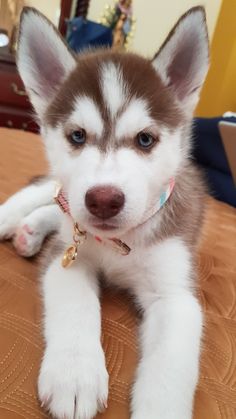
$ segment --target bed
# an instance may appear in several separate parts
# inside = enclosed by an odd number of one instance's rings
[[[228,205],[208,197],[207,202],[207,214],[200,245],[198,262],[199,282],[198,293],[205,316],[205,324],[202,348],[200,379],[195,398],[194,419],[236,419],[236,237],[236,210]],[[43,341],[41,331],[41,303],[39,293],[38,258],[27,260],[17,256],[10,242],[0,243],[0,375],[0,419],[39,419],[48,418],[47,414],[41,409],[37,399],[36,385],[39,366],[43,351]],[[102,342],[106,356],[107,365],[110,376],[110,389],[108,407],[106,412],[96,417],[102,419],[129,419],[129,394],[138,357],[137,332],[139,320],[130,298],[125,294],[109,290],[102,294]],[[35,134],[0,127],[0,203],[28,182],[32,176],[45,173],[47,169],[40,137]]]

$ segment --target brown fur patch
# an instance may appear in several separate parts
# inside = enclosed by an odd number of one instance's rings
[[[127,103],[124,104],[123,108],[128,105],[130,99],[135,97],[143,99],[147,102],[151,117],[159,124],[165,124],[174,129],[180,124],[184,117],[180,108],[177,104],[174,96],[169,89],[165,86],[153,67],[151,62],[135,54],[128,53],[126,54],[118,53],[108,50],[102,50],[94,52],[89,52],[78,57],[78,63],[76,68],[65,82],[49,107],[45,115],[45,123],[54,128],[59,122],[65,124],[68,118],[74,109],[75,101],[81,94],[92,98],[99,109],[103,119],[105,128],[102,137],[101,141],[94,140],[101,149],[106,149],[107,145],[114,141],[113,136],[113,131],[114,123],[111,119],[104,100],[100,84],[101,82],[101,69],[103,64],[111,62],[120,69],[123,74],[124,80],[127,86],[128,94]]]
[[[167,238],[175,236],[181,237],[190,248],[194,249],[198,243],[199,236],[201,231],[201,227],[204,219],[205,203],[206,199],[206,188],[202,173],[200,171],[192,162],[188,161],[184,167],[180,171],[175,180],[175,187],[169,199],[160,211],[160,215],[162,212],[162,218],[161,223],[155,231],[155,228],[148,239],[148,243],[154,243]]]
[[[29,180],[28,185],[33,184],[40,184],[45,182],[49,180],[49,177],[45,175],[38,175],[34,176]]]
[[[129,148],[134,150],[138,153],[143,156],[151,154],[152,150],[153,151],[157,146],[158,148],[159,138],[160,137],[152,135],[154,140],[153,145],[149,147],[145,148],[138,145],[137,136],[134,138],[126,138],[122,140],[121,139],[117,145],[116,143],[116,148],[124,147]]]

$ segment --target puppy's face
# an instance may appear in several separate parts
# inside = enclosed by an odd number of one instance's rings
[[[87,230],[94,234],[110,237],[120,235],[144,222],[150,212],[155,206],[162,192],[167,188],[170,178],[174,177],[186,157],[189,147],[185,132],[198,97],[199,90],[207,70],[208,54],[206,30],[203,10],[197,7],[179,21],[172,34],[152,62],[133,54],[120,54],[109,51],[91,52],[74,58],[49,22],[33,9],[26,9],[22,17],[18,58],[18,66],[34,106],[40,118],[48,156],[53,174],[61,181],[68,195],[72,216]],[[44,44],[42,36],[46,38]]]
[[[167,187],[170,177],[174,175],[183,157],[180,132],[183,115],[174,98],[164,86],[159,76],[149,62],[132,54],[122,55],[103,52],[80,57],[77,65],[47,110],[45,117],[44,131],[49,157],[54,174],[61,180],[68,194],[72,214],[87,230],[97,234],[116,235],[141,223],[147,211],[157,203],[163,188]]]

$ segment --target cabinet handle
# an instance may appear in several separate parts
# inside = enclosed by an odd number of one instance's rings
[[[14,93],[20,96],[27,96],[27,94],[25,90],[23,90],[19,89],[15,83],[11,83],[11,86]]]
[[[14,127],[13,126],[13,122],[11,120],[7,120],[6,125],[10,128]]]

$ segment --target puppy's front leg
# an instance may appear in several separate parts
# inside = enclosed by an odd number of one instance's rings
[[[138,368],[136,382],[134,386],[132,404],[132,419],[190,419],[192,415],[192,407],[194,394],[198,378],[198,370],[202,321],[201,309],[195,297],[190,292],[190,260],[188,253],[183,244],[171,240],[160,247],[160,252],[156,258],[156,268],[152,272],[160,276],[160,281],[145,281],[148,285],[152,284],[152,291],[147,289],[147,293],[143,292],[138,296],[144,308],[144,317],[141,329],[141,361]],[[155,297],[155,282],[158,290]]]
[[[45,330],[46,348],[41,367],[38,386],[40,398],[42,402],[56,418],[85,419],[92,419],[97,411],[103,409],[106,405],[108,390],[108,376],[105,365],[104,355],[100,341],[100,330],[101,326],[100,307],[98,296],[98,287],[95,275],[91,268],[80,260],[76,266],[72,265],[69,269],[65,269],[60,266],[60,259],[56,259],[50,266],[43,280],[43,288],[45,308]]]

